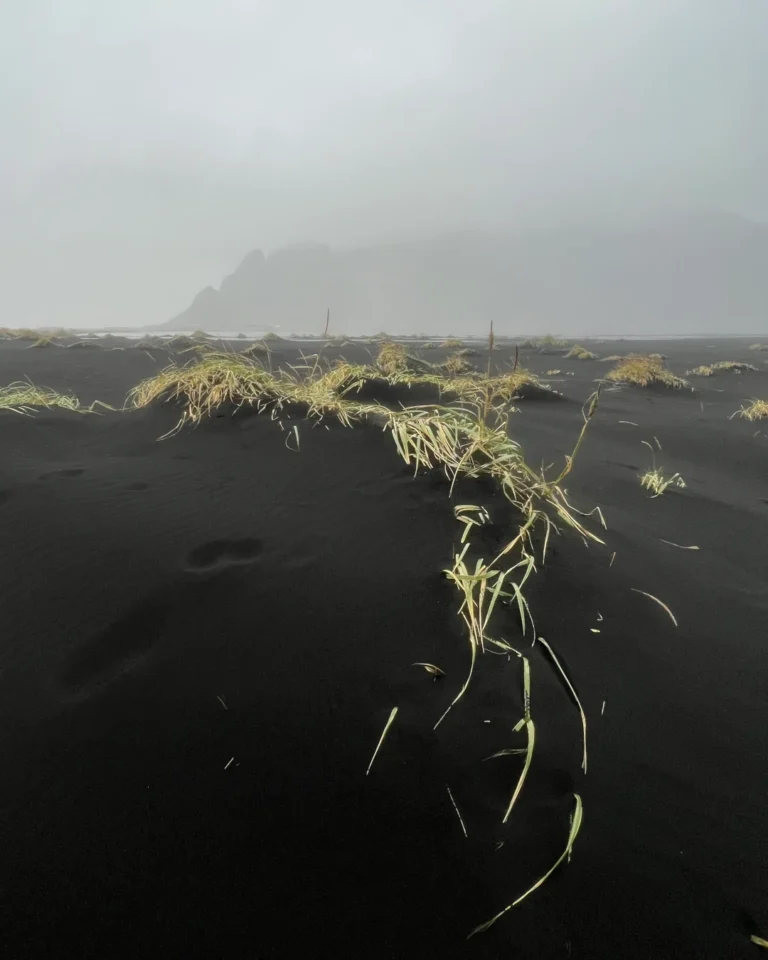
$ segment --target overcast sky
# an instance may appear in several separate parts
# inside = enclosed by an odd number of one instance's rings
[[[219,283],[247,251],[310,239],[345,245],[424,235],[468,227],[511,228],[518,224],[600,219],[645,211],[699,207],[725,209],[768,220],[768,1],[762,0],[130,0],[4,0],[0,5],[0,117],[3,145],[0,155],[0,326],[50,322],[63,325],[140,324],[164,320],[184,307],[201,286]]]

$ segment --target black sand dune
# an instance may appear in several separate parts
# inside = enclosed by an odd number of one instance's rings
[[[752,957],[749,934],[767,931],[768,644],[768,428],[728,417],[746,397],[768,395],[768,372],[696,380],[696,392],[606,390],[567,488],[579,509],[600,505],[608,525],[605,549],[564,534],[527,590],[539,633],[551,643],[574,681],[589,718],[589,770],[582,774],[579,717],[540,644],[531,651],[537,744],[529,779],[508,825],[499,823],[520,768],[520,758],[482,759],[521,740],[510,732],[522,711],[519,665],[502,657],[482,657],[467,695],[435,732],[432,728],[464,679],[469,657],[452,587],[440,576],[460,535],[443,476],[413,477],[379,429],[299,424],[300,452],[289,449],[277,424],[251,414],[224,415],[158,443],[177,417],[172,408],[96,416],[47,411],[30,418],[0,412],[0,577],[1,948],[7,957],[489,957],[653,959]],[[131,386],[169,361],[140,350],[24,350],[16,343],[0,345],[0,384],[22,378],[118,406]],[[581,404],[607,365],[524,353],[524,362],[539,373],[559,367],[560,402],[525,401],[511,422],[530,460],[561,463],[581,425]],[[560,856],[576,791],[584,800],[584,823],[570,863],[487,933],[466,941],[466,934],[527,889]],[[755,360],[741,343],[657,343],[675,373],[714,359]],[[464,481],[452,502],[486,504],[495,523],[482,536],[497,541],[516,519],[484,484]],[[650,500],[636,476],[650,465],[653,440],[660,465],[683,475],[687,488]],[[364,772],[394,706],[400,710],[368,777]],[[297,360],[296,348],[282,342],[272,353],[273,363]],[[439,663],[447,677],[434,681],[416,662]],[[654,601],[632,589],[658,596],[674,611],[679,628]],[[595,349],[622,354],[639,346],[611,342]],[[506,639],[526,644],[510,612]],[[468,839],[450,802],[447,785],[462,812]],[[365,361],[363,347],[344,354]]]

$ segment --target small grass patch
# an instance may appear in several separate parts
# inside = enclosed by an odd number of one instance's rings
[[[758,368],[752,364],[744,362],[730,361],[719,361],[709,365],[702,365],[686,372],[686,376],[702,376],[706,377],[715,375],[718,372],[732,372],[738,374],[749,371],[757,372]]]
[[[461,376],[475,371],[475,367],[462,356],[462,352],[451,355],[441,364],[436,369],[451,377]]]
[[[40,409],[47,409],[60,408],[80,412],[90,412],[90,408],[82,408],[79,399],[72,395],[65,395],[44,387],[39,387],[25,381],[19,381],[0,389],[0,410],[6,410],[20,414],[30,414]]]
[[[263,341],[255,341],[255,342],[242,351],[241,350],[241,355],[247,357],[267,357],[270,351],[268,345]]]
[[[37,340],[30,344],[28,349],[36,349],[52,347],[57,345],[54,340],[50,337],[43,336],[37,339]]]
[[[448,338],[441,343],[439,347],[446,349],[459,349],[464,346],[463,341],[457,338]]]
[[[662,360],[646,355],[630,354],[619,362],[616,367],[606,374],[606,379],[617,384],[645,387],[660,385],[667,387],[678,388],[687,386],[687,382],[682,378],[675,375],[664,366]]]
[[[595,360],[599,359],[598,355],[588,350],[581,345],[575,344],[565,355],[565,359],[591,360]]]
[[[755,343],[750,345],[748,349],[752,351],[768,351],[768,343]]]
[[[668,477],[666,477],[661,469],[654,468],[640,476],[640,480],[641,486],[651,491],[655,497],[661,496],[669,487],[673,485],[679,488],[685,488],[686,484],[680,474],[676,473]]]
[[[566,354],[572,345],[568,341],[550,334],[546,334],[538,338],[528,338],[523,340],[518,343],[519,349],[532,349],[537,351],[542,354]]]
[[[750,421],[756,421],[768,417],[768,401],[759,399],[753,399],[746,405],[732,415],[731,419],[736,416],[741,417]]]

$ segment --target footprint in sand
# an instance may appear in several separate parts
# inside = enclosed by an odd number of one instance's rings
[[[217,540],[204,543],[192,549],[186,557],[186,569],[196,572],[203,572],[222,569],[230,566],[248,564],[252,562],[260,555],[262,548],[262,542],[254,538],[244,538],[235,540]]]
[[[0,490],[0,506],[2,506],[10,500],[11,496],[11,492],[8,490]]]
[[[166,622],[171,615],[173,608],[170,598],[163,593],[140,602],[110,624],[103,630],[87,639],[76,649],[60,671],[58,679],[60,686],[67,698],[81,699],[85,698],[137,666],[149,655],[155,645],[163,638]]]

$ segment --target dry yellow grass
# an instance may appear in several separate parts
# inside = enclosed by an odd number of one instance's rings
[[[732,415],[731,419],[735,416],[741,417],[750,421],[754,421],[768,417],[768,400],[753,399],[745,406]]]
[[[675,375],[663,366],[663,360],[650,356],[630,354],[619,362],[616,367],[606,374],[606,379],[615,383],[645,387],[656,385],[678,388],[688,385],[684,379]]]
[[[640,477],[641,486],[651,491],[655,497],[661,496],[669,487],[674,485],[679,488],[685,488],[686,484],[680,474],[676,473],[670,477],[666,477],[661,469],[655,468],[648,471]]]
[[[686,372],[686,376],[703,376],[707,377],[712,376],[721,371],[732,372],[738,374],[748,371],[758,371],[757,367],[749,363],[734,361],[719,361],[709,365],[702,365]]]
[[[577,344],[573,346],[565,356],[566,359],[593,360],[599,359],[598,355]]]
[[[91,408],[82,408],[79,401],[74,395],[64,395],[45,387],[38,387],[28,381],[19,381],[0,389],[0,410],[6,410],[20,414],[30,414],[39,409],[46,409],[59,408],[80,412],[90,412]]]
[[[379,372],[387,376],[392,376],[397,374],[406,372],[408,369],[408,357],[404,345],[390,341],[385,341],[380,348],[375,363],[375,365]]]
[[[476,370],[472,364],[467,361],[461,354],[457,353],[448,357],[437,369],[446,375],[452,377],[465,375]]]

